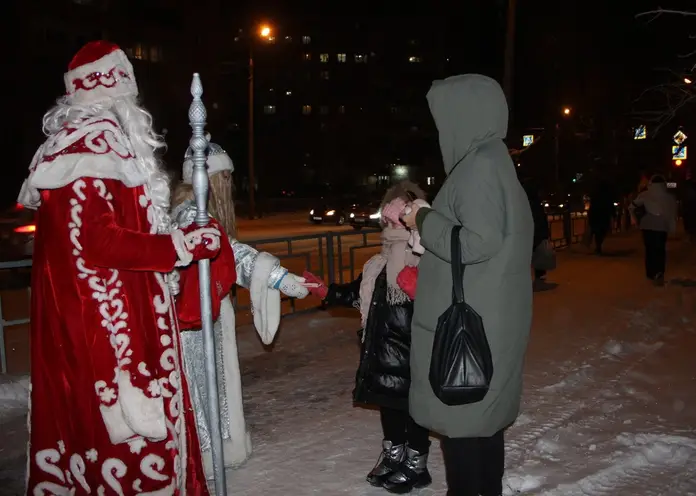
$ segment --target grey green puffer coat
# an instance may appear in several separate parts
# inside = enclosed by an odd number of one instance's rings
[[[490,78],[478,75],[462,75],[435,82],[428,94],[429,105],[437,127],[447,178],[430,209],[420,209],[417,219],[422,244],[427,250],[420,263],[412,328],[410,413],[417,423],[448,437],[488,437],[513,423],[518,415],[521,399],[523,365],[530,331],[532,312],[532,287],[530,271],[534,226],[529,204],[503,140],[507,131],[508,109],[501,87]],[[466,300],[482,317],[493,356],[494,372],[491,388],[484,400],[475,404],[454,407],[446,406],[434,396],[428,377],[433,338],[439,317],[452,302],[452,281],[450,259],[450,231],[456,225],[461,225],[461,256],[465,266],[464,286]]]

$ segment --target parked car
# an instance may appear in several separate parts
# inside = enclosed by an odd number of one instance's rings
[[[371,227],[380,228],[380,219],[381,215],[380,208],[381,201],[370,201],[362,205],[359,204],[355,205],[349,215],[349,222],[354,229],[359,230],[365,227]]]
[[[0,260],[5,261],[32,258],[34,238],[36,227],[34,220],[34,212],[25,208],[19,204],[13,208],[0,213]]]

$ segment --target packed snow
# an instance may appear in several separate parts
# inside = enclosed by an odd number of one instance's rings
[[[548,276],[559,287],[535,295],[534,322],[526,369],[523,408],[517,423],[507,431],[505,495],[572,496],[696,496],[696,367],[693,359],[696,348],[696,255],[694,248],[677,240],[669,242],[668,285],[659,289],[644,280],[638,236],[613,237],[607,243],[608,257],[595,257],[579,246],[559,254],[559,268]],[[286,318],[273,350],[265,350],[249,326],[238,330],[247,419],[254,441],[254,454],[246,464],[228,472],[228,494],[237,496],[374,495],[387,493],[371,487],[363,480],[379,455],[381,433],[377,411],[351,406],[351,394],[358,355],[357,310],[308,313]],[[27,379],[0,377],[0,494],[23,494]],[[411,494],[426,496],[446,495],[443,465],[438,442],[434,437],[430,464],[434,485]]]

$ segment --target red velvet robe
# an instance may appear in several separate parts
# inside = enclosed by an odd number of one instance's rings
[[[152,234],[148,216],[149,198],[143,186],[129,187],[119,180],[84,177],[57,189],[43,189],[37,217],[32,288],[31,341],[32,345],[29,467],[27,494],[40,495],[207,495],[194,419],[182,367],[175,310],[163,274],[173,270],[177,256],[169,236]]]

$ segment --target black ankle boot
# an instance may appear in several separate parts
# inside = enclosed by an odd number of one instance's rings
[[[426,487],[432,483],[432,479],[427,468],[428,452],[421,453],[412,449],[407,446],[404,460],[399,470],[388,477],[385,481],[382,487],[391,493],[398,494],[405,494],[410,493],[413,489]]]
[[[382,444],[383,447],[382,452],[375,467],[371,470],[366,479],[368,483],[376,487],[381,487],[387,478],[399,470],[404,458],[405,445],[395,445],[390,441],[384,440]]]

